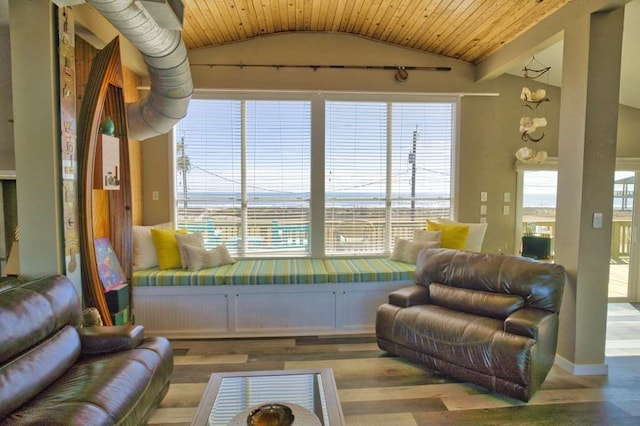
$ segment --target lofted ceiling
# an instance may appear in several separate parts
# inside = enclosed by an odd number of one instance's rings
[[[294,0],[184,0],[184,21],[183,38],[188,49],[227,44],[265,35],[292,32],[340,32],[440,55],[476,64],[495,52],[570,2],[570,0]]]
[[[492,78],[504,73],[518,75],[533,55],[543,63],[552,67],[547,83],[561,86],[562,54],[562,29],[564,20],[577,15],[619,6],[626,4],[621,81],[621,103],[640,109],[640,86],[636,83],[640,70],[640,56],[636,52],[640,39],[640,0],[181,0],[184,6],[183,38],[188,49],[223,45],[273,34],[297,32],[339,32],[460,60],[478,66],[478,78]],[[0,0],[0,25],[8,25],[8,0]],[[83,3],[83,0],[60,0],[72,4]],[[537,35],[529,34],[541,28]],[[176,0],[152,0],[172,2]]]

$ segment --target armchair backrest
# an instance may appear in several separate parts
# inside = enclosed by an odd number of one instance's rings
[[[555,264],[542,262],[527,258],[505,255],[475,253],[451,249],[433,248],[422,250],[418,258],[416,273],[416,283],[428,287],[432,283],[473,290],[519,296],[524,299],[524,307],[542,309],[552,312],[558,312],[561,304],[565,278],[565,271],[563,266]]]

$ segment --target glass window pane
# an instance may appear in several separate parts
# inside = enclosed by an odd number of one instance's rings
[[[176,194],[178,227],[194,232],[203,232],[206,248],[213,248],[224,242],[233,256],[286,255],[309,254],[310,146],[310,103],[298,101],[193,100],[190,104],[188,114],[176,127]]]

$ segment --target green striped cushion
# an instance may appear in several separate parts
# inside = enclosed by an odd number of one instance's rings
[[[186,270],[177,269],[161,270],[156,268],[133,271],[132,281],[134,286],[195,286],[218,285],[224,285],[228,271],[232,265],[223,265],[215,268],[204,269],[196,272],[190,272]]]
[[[240,260],[233,264],[191,272],[179,269],[161,270],[156,268],[134,271],[132,281],[134,286],[183,286],[291,284],[331,283],[407,281],[414,279],[415,265],[382,258],[360,258],[358,259],[262,259]]]
[[[278,284],[299,284],[322,283],[328,282],[327,272],[323,264],[323,260],[313,259],[256,259],[252,260],[241,260],[230,266],[225,282],[226,284],[235,285]]]
[[[324,261],[329,277],[329,282],[337,283],[360,282],[381,282],[413,280],[415,276],[415,270],[416,266],[413,264],[395,261],[384,258],[359,258],[357,259],[327,259]]]

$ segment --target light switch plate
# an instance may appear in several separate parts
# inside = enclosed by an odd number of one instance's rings
[[[480,214],[482,215],[486,215],[487,213],[487,206],[483,204],[482,206],[481,204],[480,210]]]
[[[486,202],[488,197],[488,196],[487,192],[483,192],[485,191],[481,192],[481,198],[480,196],[481,202]]]
[[[503,215],[509,215],[510,213],[510,206],[508,205],[504,205],[503,208]]]
[[[594,213],[593,216],[593,225],[592,223],[593,228],[602,228],[603,220],[603,213]]]
[[[510,192],[504,192],[503,199],[505,203],[509,203],[511,199],[510,194]]]

